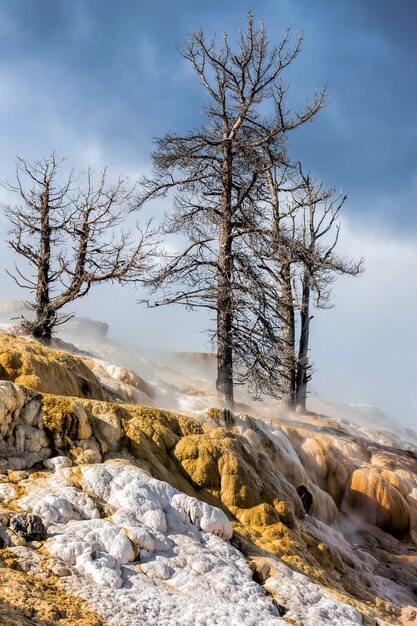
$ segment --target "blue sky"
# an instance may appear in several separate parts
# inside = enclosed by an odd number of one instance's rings
[[[417,305],[415,272],[417,229],[417,79],[417,4],[411,0],[252,0],[252,4],[236,0],[203,2],[187,0],[135,0],[0,0],[0,179],[12,179],[15,155],[36,159],[54,149],[76,166],[112,164],[114,173],[127,173],[135,177],[148,168],[152,139],[167,130],[179,132],[199,125],[203,93],[187,64],[175,50],[199,24],[209,33],[228,31],[232,38],[244,22],[247,8],[266,23],[271,40],[279,40],[287,25],[306,34],[302,52],[287,74],[292,105],[302,104],[318,85],[329,84],[329,104],[314,122],[294,134],[290,141],[291,154],[322,179],[347,193],[345,251],[357,256],[369,254],[367,274],[359,280],[339,281],[335,291],[335,310],[318,314],[313,335],[314,360],[317,366],[316,385],[320,392],[336,399],[379,403],[383,409],[404,414],[410,424],[417,411],[411,375],[417,338],[413,314]],[[116,336],[117,329],[148,325],[147,340],[161,340],[167,347],[197,349],[205,344],[199,332],[207,323],[202,317],[170,312],[148,314],[138,309],[133,291],[123,291],[123,312],[109,306],[109,289],[105,288],[78,305],[80,312],[112,321]],[[4,298],[21,296],[5,277],[3,291]],[[180,329],[174,340],[166,326],[174,318]],[[1,247],[0,262],[10,265],[10,254]],[[142,334],[139,328],[136,342],[141,344]]]

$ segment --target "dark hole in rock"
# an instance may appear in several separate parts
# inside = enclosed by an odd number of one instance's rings
[[[82,393],[87,396],[88,395],[90,394],[90,386],[89,382],[85,379],[82,379],[81,388]]]
[[[288,612],[289,610],[288,608],[284,606],[279,604],[275,599],[272,599],[273,604],[275,605],[278,610],[279,616],[281,617],[285,616]]]
[[[261,568],[259,568],[257,564],[252,562],[250,565],[252,572],[252,578],[254,582],[262,586],[265,584],[265,580],[269,577],[270,573],[269,567],[266,571]],[[276,608],[280,617],[282,617],[287,613],[289,609],[282,605],[278,603],[275,598],[271,598],[272,603]],[[264,590],[269,597],[272,594],[264,588]]]
[[[259,569],[258,568],[254,568],[252,572],[252,577],[253,581],[260,585],[261,585],[265,582],[261,573]]]
[[[313,497],[312,495],[305,486],[306,485],[300,485],[296,490],[303,504],[304,509],[307,514],[311,511],[313,504]]]
[[[230,539],[230,544],[238,550],[238,551],[243,552],[244,552],[244,544],[240,538],[234,534],[232,537],[231,541]]]

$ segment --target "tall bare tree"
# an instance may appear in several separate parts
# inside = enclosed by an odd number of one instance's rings
[[[91,168],[77,179],[72,171],[65,176],[61,162],[53,155],[32,164],[19,157],[16,172],[17,184],[5,186],[18,195],[23,204],[2,207],[12,225],[8,242],[14,251],[27,262],[23,270],[15,263],[15,271],[10,274],[19,286],[30,291],[34,297],[26,305],[34,311],[34,319],[23,319],[22,328],[41,341],[48,343],[56,326],[68,320],[72,315],[59,313],[65,306],[87,294],[93,285],[106,282],[141,282],[150,267],[155,250],[155,238],[148,222],[142,230],[138,226],[134,235],[123,230],[123,223],[129,211],[134,208],[133,199],[137,190],[126,179],[120,178],[114,183],[108,182],[107,168],[96,178]]]
[[[208,96],[208,103],[204,109],[208,123],[182,136],[167,133],[157,141],[153,159],[155,167],[154,177],[144,181],[146,192],[141,200],[161,197],[176,189],[174,208],[165,225],[166,233],[184,233],[190,242],[180,253],[172,255],[153,283],[167,290],[158,304],[181,304],[187,307],[206,307],[215,311],[218,373],[216,384],[219,397],[224,406],[233,408],[233,361],[238,344],[234,324],[237,303],[236,258],[243,235],[253,226],[252,198],[263,163],[258,157],[260,148],[267,144],[277,160],[284,158],[287,134],[313,118],[325,102],[324,90],[315,94],[313,101],[301,111],[289,113],[285,101],[286,89],[281,76],[299,54],[302,36],[291,47],[289,31],[277,47],[270,46],[264,25],[256,26],[252,14],[248,13],[246,29],[241,31],[235,49],[230,44],[226,33],[219,44],[215,37],[207,39],[202,29],[192,34],[181,52],[183,57],[190,62]],[[263,116],[265,109],[270,111],[270,117]]]
[[[258,310],[262,310],[265,321],[264,338],[270,343],[269,360],[265,360],[262,367],[253,368],[253,383],[256,388],[281,399],[291,408],[298,406],[305,408],[308,381],[311,375],[311,364],[309,358],[309,346],[311,307],[324,308],[331,306],[331,288],[336,276],[344,274],[355,276],[363,272],[363,261],[354,261],[337,255],[336,250],[340,229],[340,212],[346,198],[304,173],[300,164],[284,167],[280,164],[276,164],[268,151],[263,154],[264,161],[270,165],[264,170],[263,183],[259,184],[262,216],[257,228],[250,232],[249,245],[258,269],[255,281],[252,272],[250,292]],[[271,356],[275,353],[279,356],[273,363]]]

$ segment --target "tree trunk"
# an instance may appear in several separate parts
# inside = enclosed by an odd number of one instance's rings
[[[234,404],[233,383],[233,360],[232,337],[233,306],[232,295],[232,235],[231,231],[232,211],[232,159],[230,143],[226,143],[223,154],[222,175],[221,218],[220,222],[218,268],[217,303],[217,376],[216,387],[219,398],[224,408],[233,409]]]
[[[281,241],[280,224],[280,207],[277,186],[274,182],[270,169],[267,173],[268,184],[271,196],[272,208],[272,238],[275,243],[275,249],[277,257],[280,261],[281,297],[279,307],[278,316],[281,320],[283,324],[283,349],[278,348],[282,353],[283,368],[282,369],[282,399],[285,405],[289,408],[294,408],[296,401],[296,368],[295,345],[295,318],[293,293],[291,279],[291,262],[288,256],[288,251]]]
[[[282,374],[283,380],[283,391],[282,395],[283,401],[288,408],[294,408],[296,403],[296,369],[295,346],[295,320],[293,298],[291,279],[291,270],[289,261],[284,256],[282,262],[281,268],[282,288],[282,295],[281,316],[283,323],[283,365],[284,365]]]
[[[46,345],[50,344],[52,336],[52,332],[55,325],[56,317],[55,313],[52,309],[47,309],[42,312],[37,311],[35,321],[33,322],[31,335]]]
[[[296,385],[297,389],[296,394],[296,403],[297,407],[306,408],[307,385],[309,378],[308,372],[309,368],[308,359],[309,335],[310,325],[310,311],[309,313],[311,285],[310,276],[307,269],[303,278],[302,293],[302,299],[300,315],[300,333]]]
[[[51,234],[52,230],[50,225],[49,182],[46,182],[41,201],[41,223],[40,234],[39,257],[35,311],[35,318],[32,328],[32,335],[38,339],[45,343],[49,343],[52,336],[52,332],[56,315],[50,304],[50,295],[49,291],[50,275],[51,253]]]

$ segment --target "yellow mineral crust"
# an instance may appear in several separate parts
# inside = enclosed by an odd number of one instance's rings
[[[62,395],[105,400],[108,396],[94,374],[81,358],[71,354],[45,347],[38,343],[18,336],[0,333],[0,379],[12,381],[41,392]]]
[[[0,564],[0,626],[76,626],[105,626],[104,622],[90,610],[86,601],[65,593],[57,583],[56,577],[52,575],[48,578],[42,580],[15,569],[14,559],[7,550],[2,550]]]

